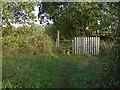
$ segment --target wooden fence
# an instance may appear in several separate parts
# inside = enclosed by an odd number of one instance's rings
[[[98,55],[99,53],[99,47],[100,41],[100,37],[75,37],[74,53],[77,54],[81,54],[81,53],[93,55]]]

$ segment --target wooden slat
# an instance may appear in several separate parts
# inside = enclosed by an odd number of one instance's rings
[[[76,36],[75,38],[75,55],[76,53]]]
[[[84,37],[82,37],[82,54],[84,51]]]
[[[74,54],[74,40],[72,40],[72,54]]]
[[[94,37],[94,54],[94,56],[96,52],[95,51],[96,51],[95,47],[96,49],[96,37]]]
[[[96,37],[96,56],[98,51],[97,50],[98,47],[97,40],[97,38],[99,37]]]
[[[84,49],[83,53],[85,53],[85,37],[83,37],[83,42],[84,46],[83,44],[83,51]]]
[[[77,38],[77,55],[78,53],[78,36]]]
[[[85,54],[87,54],[87,37],[85,37]]]
[[[81,54],[81,53],[93,55],[98,55],[99,53],[99,48],[100,38],[98,37],[75,37],[74,45],[75,44],[74,46],[75,54]]]
[[[80,45],[81,43],[80,38],[82,37],[79,37],[79,55],[80,53],[80,48],[81,50]]]
[[[79,41],[80,43],[79,48],[79,52],[81,55],[81,49],[82,51],[81,46],[82,41],[81,43],[81,37],[79,37]]]
[[[80,37],[80,53],[82,53],[82,37]]]
[[[99,53],[99,49],[100,37],[98,37],[98,55]]]
[[[91,53],[91,36],[89,41],[90,47],[90,55]]]
[[[95,36],[94,39],[94,51],[93,55],[95,56]]]
[[[92,56],[93,54],[93,45],[94,47],[93,42],[93,36],[92,39]]]
[[[87,53],[90,54],[89,51],[89,37],[87,37],[87,41],[88,39],[87,44],[87,51],[88,49]]]
[[[72,40],[58,40],[61,42],[72,42]]]
[[[59,30],[57,33],[57,38],[58,46],[59,48]]]

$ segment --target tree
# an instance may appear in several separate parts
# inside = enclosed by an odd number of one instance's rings
[[[112,31],[110,30],[115,31],[116,25],[118,25],[117,22],[117,18],[118,16],[116,10],[117,12],[118,4],[116,3],[111,2],[107,3],[108,2],[101,3],[95,2],[97,3],[89,2],[83,2],[85,3],[77,2],[67,2],[57,3],[53,2],[51,3],[43,3],[43,12],[45,12],[49,13],[51,18],[54,20],[55,26],[57,26],[65,37],[68,36],[74,35],[75,36],[89,36],[94,34],[92,33],[100,33],[100,35],[103,35],[103,33],[108,32]],[[98,22],[99,20],[100,24]],[[88,30],[86,29],[87,27],[88,29]]]
[[[35,18],[34,14],[32,13],[30,13],[34,10],[34,6],[37,4],[38,5],[41,3],[37,2],[39,3],[33,2],[3,2],[1,3],[2,7],[2,10],[1,8],[2,12],[2,24],[5,25],[10,25],[12,23],[18,23],[16,22],[21,23],[25,22],[29,24],[30,24],[30,20]]]

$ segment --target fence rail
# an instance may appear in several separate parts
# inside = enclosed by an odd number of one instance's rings
[[[75,47],[74,52],[76,54],[81,54],[81,53],[93,55],[98,55],[99,53],[99,47],[100,41],[100,37],[75,37],[75,44],[74,49]]]

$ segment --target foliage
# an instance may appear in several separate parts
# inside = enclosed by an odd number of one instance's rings
[[[25,22],[29,24],[30,24],[30,20],[35,18],[34,14],[32,13],[30,13],[34,10],[34,6],[37,4],[35,3],[37,2],[3,2],[1,3],[2,9],[1,8],[2,12],[2,24],[5,25],[11,25],[11,23],[17,23],[15,22],[21,23]],[[38,4],[40,4],[40,3],[36,3]]]
[[[120,27],[118,26],[117,25],[116,33],[115,33],[110,37],[114,37],[113,40],[114,38],[113,44],[109,44],[109,47],[107,47],[105,53],[102,54],[106,57],[105,58],[103,61],[103,65],[105,74],[103,78],[103,76],[101,76],[101,80],[97,80],[96,78],[96,81],[98,81],[100,85],[100,87],[111,88],[119,88],[120,86],[120,74],[119,70],[120,62],[120,42],[119,44],[120,40],[120,32],[119,34],[120,30]]]
[[[107,53],[105,58],[103,62],[104,70],[105,74],[103,78],[101,75],[102,80],[100,81],[98,80],[101,86],[99,87],[106,87],[104,88],[108,87],[106,88],[110,87],[108,88],[112,87],[110,88],[115,87],[116,88],[120,87],[120,78],[119,74],[120,76],[119,69],[120,61],[119,63],[120,57],[120,47],[119,49],[120,45],[115,43],[116,44],[114,44],[110,47],[108,47],[106,53]]]
[[[3,55],[8,54],[12,55],[11,54],[23,53],[27,52],[25,53],[31,53],[38,54],[48,52],[48,53],[52,53],[52,41],[49,36],[45,34],[45,31],[43,27],[39,25],[34,25],[31,27],[27,27],[25,26],[17,28],[12,27],[10,28],[3,28],[3,37],[2,42],[3,48],[2,46],[3,51]]]
[[[49,25],[45,27],[45,32],[55,41],[57,37],[57,28],[58,27],[54,26],[54,24],[50,25]]]
[[[50,14],[50,16],[54,21],[56,27],[60,29],[58,30],[63,34],[65,38],[71,38],[73,36],[83,36],[98,35],[104,35],[104,33],[114,33],[118,24],[118,15],[117,13],[118,3],[100,3],[86,2],[82,3],[78,2],[73,2],[75,3],[70,2],[58,3],[53,2],[51,3],[43,3],[43,12],[46,12]],[[100,21],[100,25],[98,24],[98,20]],[[110,26],[111,24],[111,28],[109,28]]]

